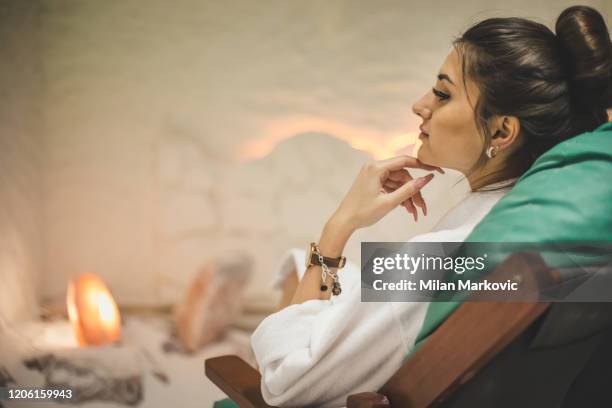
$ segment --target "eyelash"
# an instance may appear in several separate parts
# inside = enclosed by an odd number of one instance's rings
[[[432,87],[432,91],[437,98],[438,96],[439,101],[441,101],[446,100],[450,98],[450,95],[445,94],[441,92],[434,87],[433,89]]]

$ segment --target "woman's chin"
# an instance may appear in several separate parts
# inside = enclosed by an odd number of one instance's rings
[[[435,163],[428,151],[422,144],[417,152],[416,156],[419,161],[425,164],[435,166],[439,166],[439,164]]]
[[[427,148],[423,148],[423,145],[417,153],[416,156],[419,161],[424,164],[444,168],[453,168],[447,163],[443,163],[433,157],[432,156]]]

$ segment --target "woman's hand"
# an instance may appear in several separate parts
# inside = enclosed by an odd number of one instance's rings
[[[407,210],[412,212],[416,221],[416,209],[412,201],[422,208],[426,215],[426,206],[419,190],[433,178],[433,172],[423,177],[413,179],[404,168],[407,167],[438,171],[444,173],[441,168],[424,164],[414,157],[403,155],[385,160],[368,162],[362,168],[349,191],[332,217],[333,220],[342,224],[347,228],[354,230],[374,224],[399,205],[403,205]]]
[[[424,177],[413,179],[404,168],[408,167],[435,170],[444,173],[443,169],[421,163],[418,159],[408,156],[399,156],[387,160],[370,162],[364,165],[347,194],[336,211],[324,226],[319,242],[320,252],[326,256],[336,257],[341,255],[348,240],[356,229],[373,224],[399,205],[404,205],[408,210],[408,203],[415,199],[417,203],[425,213],[424,200],[417,198],[421,188],[433,178],[433,172]],[[306,270],[295,291],[290,304],[298,304],[313,299],[329,299],[331,295],[331,290],[321,291],[321,270],[319,266],[311,266]],[[328,275],[325,282],[330,288],[332,277]]]
[[[383,190],[387,193],[390,193],[410,181],[414,179],[406,169],[401,169],[396,171],[391,171],[383,186]],[[424,216],[427,216],[427,208],[425,200],[424,200],[420,191],[419,191],[413,196],[400,204],[405,207],[407,211],[411,213],[416,223],[418,220],[418,212],[415,205],[421,208]],[[441,173],[445,173],[441,168],[432,167]],[[432,166],[427,166],[431,168]]]

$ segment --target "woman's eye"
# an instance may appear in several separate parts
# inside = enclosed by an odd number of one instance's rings
[[[434,87],[433,89],[432,87],[432,91],[437,98],[441,101],[448,99],[451,96],[438,90]]]

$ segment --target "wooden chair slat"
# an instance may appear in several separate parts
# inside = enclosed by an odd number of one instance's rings
[[[261,393],[261,376],[259,372],[239,357],[234,355],[225,355],[205,360],[205,372],[206,376],[235,402],[242,408],[268,408],[272,407],[265,402]]]

